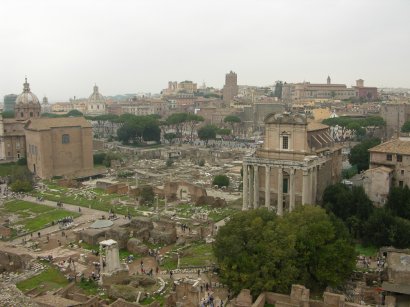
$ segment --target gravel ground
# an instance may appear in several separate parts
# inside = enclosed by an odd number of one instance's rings
[[[18,290],[14,284],[4,283],[0,283],[0,303],[2,307],[39,307],[36,303],[32,302],[30,298],[26,297],[19,289]]]

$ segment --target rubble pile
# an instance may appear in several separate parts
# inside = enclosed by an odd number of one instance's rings
[[[6,283],[0,283],[0,298],[1,306],[6,307],[24,306],[27,307],[38,307],[38,305],[31,300],[31,299],[27,297],[18,289],[16,287],[14,284]]]

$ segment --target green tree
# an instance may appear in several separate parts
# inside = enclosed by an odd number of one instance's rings
[[[241,119],[237,116],[233,115],[229,115],[224,118],[224,122],[230,125],[231,127],[232,133],[235,134],[236,132],[236,131],[235,127],[241,123]]]
[[[166,133],[165,132],[164,137],[172,146],[173,140],[177,138],[177,135],[174,133]]]
[[[401,128],[401,132],[410,132],[410,121],[406,121]]]
[[[229,177],[225,175],[221,174],[215,176],[212,183],[213,185],[217,185],[219,188],[223,186],[228,187],[230,182]]]
[[[362,170],[366,170],[369,168],[369,164],[370,154],[367,149],[369,149],[379,144],[380,144],[380,139],[367,139],[356,145],[352,148],[348,157],[349,163],[352,165],[357,165],[358,170],[359,174]]]
[[[283,233],[278,229],[277,218],[273,212],[262,209],[236,213],[225,226],[221,227],[216,236],[213,248],[214,254],[221,270],[220,277],[221,281],[232,289],[237,293],[244,288],[250,289],[254,297],[263,291],[278,291],[284,293],[288,292],[293,281],[297,279],[296,258],[296,253],[292,246],[292,242],[288,235]]]
[[[204,118],[201,116],[194,114],[188,114],[186,120],[189,126],[190,130],[190,142],[194,141],[193,140],[193,133],[195,128],[199,123],[204,121]]]
[[[365,118],[362,122],[362,126],[365,127],[366,127],[368,133],[367,133],[369,138],[373,138],[375,133],[376,129],[383,127],[387,124],[386,123],[382,117],[378,116],[373,116]]]
[[[182,137],[182,133],[184,129],[184,126],[187,121],[188,117],[188,113],[174,113],[167,117],[167,118],[165,121],[165,123],[169,126],[173,127],[175,129],[177,137],[181,138]]]
[[[106,157],[106,153],[95,153],[93,156],[93,161],[94,165],[102,165]]]
[[[10,186],[11,190],[14,192],[28,192],[32,190],[33,190],[33,186],[31,182],[27,180],[22,180],[16,179]]]
[[[140,203],[143,204],[152,204],[154,200],[155,195],[152,186],[144,185],[146,186],[141,187],[141,189],[139,193],[140,199]]]
[[[355,260],[356,256],[353,242],[350,237],[348,231],[339,220],[329,217],[322,208],[314,206],[302,206],[284,217],[282,221],[289,234],[294,240],[294,248],[296,249],[297,257],[296,267],[298,268],[298,283],[302,284],[313,290],[321,290],[329,286],[336,286],[341,284],[350,276],[354,269],[356,262]]]
[[[83,116],[83,113],[75,109],[71,110],[64,116],[69,117],[79,117]]]
[[[328,216],[324,210],[318,207],[310,206],[303,206],[282,217],[278,217],[273,213],[264,209],[258,209],[239,213],[233,216],[229,222],[221,228],[216,236],[213,249],[221,271],[220,280],[236,292],[244,288],[250,289],[254,297],[263,291],[271,291],[288,293],[292,284],[301,283],[312,289],[322,289],[328,285],[333,286],[340,284],[349,277],[355,266],[355,256],[354,246],[343,224]]]
[[[158,142],[160,141],[161,131],[157,123],[156,123],[152,121],[150,122],[145,123],[142,133],[143,140],[146,141],[154,141]]]
[[[390,210],[393,215],[398,216],[410,220],[410,190],[407,185],[403,188],[399,187],[392,187],[389,192],[388,199],[386,204],[386,208]]]
[[[2,117],[5,118],[14,118],[15,116],[15,115],[14,111],[5,111],[1,113]]]
[[[207,125],[201,128],[197,131],[199,139],[205,141],[206,145],[208,145],[208,141],[211,139],[215,139],[216,138],[216,134],[218,130],[218,129],[216,126],[212,125]]]
[[[231,134],[231,130],[226,128],[218,128],[217,133],[218,134],[222,136],[227,136]]]

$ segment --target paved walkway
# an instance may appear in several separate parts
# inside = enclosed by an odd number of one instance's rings
[[[77,227],[80,225],[91,222],[97,219],[100,219],[103,215],[108,216],[108,212],[78,206],[70,204],[63,203],[63,207],[61,209],[68,211],[75,212],[79,213],[79,208],[81,208],[81,215],[74,219],[74,223]],[[24,196],[23,200],[43,205],[49,206],[54,208],[58,208],[56,202],[47,200],[39,201],[36,197],[30,196]],[[42,237],[46,235],[61,231],[58,224],[39,230]],[[21,244],[24,237],[28,241],[31,237],[30,233],[27,235],[19,237],[7,243],[11,244]],[[112,222],[117,225],[125,224],[129,220],[120,218]],[[33,233],[33,237],[38,237],[37,233]]]

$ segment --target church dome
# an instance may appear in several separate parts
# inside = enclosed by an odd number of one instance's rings
[[[98,86],[96,85],[95,84],[93,92],[89,97],[88,102],[91,103],[105,103],[105,99],[103,95],[100,94],[98,90]]]
[[[30,89],[29,84],[27,81],[27,78],[25,78],[25,82],[23,85],[23,91],[16,99],[16,105],[23,104],[39,104],[39,101],[36,95],[32,93]]]

